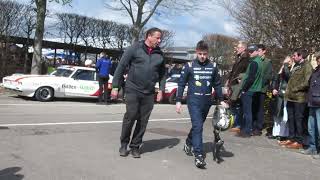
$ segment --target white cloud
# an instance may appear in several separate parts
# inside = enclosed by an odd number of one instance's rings
[[[187,31],[183,32],[180,32],[176,34],[175,39],[174,46],[185,47],[194,47],[199,40],[201,40],[202,36],[202,35],[195,31]]]
[[[226,34],[235,35],[237,35],[237,27],[235,23],[234,22],[230,22],[226,21],[225,23],[224,21],[224,29]]]

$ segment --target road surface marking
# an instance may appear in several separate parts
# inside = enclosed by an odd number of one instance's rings
[[[108,107],[121,106],[125,106],[125,104],[116,104],[104,105],[88,104],[71,103],[65,104],[48,103],[41,103],[37,104],[0,104],[0,108],[2,106],[61,106],[59,107],[67,106],[88,107]],[[175,105],[165,104],[154,104],[157,106],[168,106],[172,107]]]
[[[98,121],[80,122],[66,122],[48,123],[30,123],[12,124],[0,124],[0,127],[10,127],[27,126],[46,126],[63,125],[73,125],[90,124],[107,124],[118,123],[122,123],[122,120],[118,120],[120,121]],[[191,119],[189,118],[172,118],[168,119],[150,119],[149,122],[157,122],[174,121],[186,121]],[[213,118],[211,117],[206,117],[209,118]]]

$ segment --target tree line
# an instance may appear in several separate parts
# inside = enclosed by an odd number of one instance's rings
[[[42,30],[44,35],[48,38],[57,38],[68,44],[98,47],[103,49],[112,48],[122,50],[133,42],[133,29],[132,25],[122,24],[113,21],[94,18],[71,13],[52,13],[46,9],[44,10],[45,16],[55,19],[54,23],[48,24]],[[23,45],[24,57],[18,57],[19,61],[23,58],[23,62],[18,62],[13,61],[10,54],[9,39],[10,36],[14,36],[27,38],[27,41],[34,37],[36,41],[44,38],[36,36],[37,24],[37,19],[42,19],[37,17],[42,10],[41,6],[46,6],[46,0],[38,0],[27,5],[18,3],[10,0],[0,0],[0,14],[1,58],[0,71],[1,69],[1,76],[12,72],[8,72],[11,66],[23,65],[23,73],[30,73],[30,66],[39,66],[34,69],[39,69],[41,59],[31,63],[31,59],[28,55],[28,50],[31,45],[28,42]],[[162,46],[169,46],[173,44],[174,31],[164,30]],[[39,41],[35,47],[33,56],[41,56],[38,47],[40,42]],[[146,28],[142,28],[139,35],[139,39],[142,39]],[[61,3],[68,3],[71,1],[64,1]],[[85,59],[87,58],[87,53],[84,53]],[[40,70],[36,70],[37,73]]]
[[[283,57],[297,48],[305,48],[311,53],[315,50],[319,50],[320,46],[320,0],[241,0],[237,1],[231,0],[220,0],[220,4],[227,10],[234,19],[238,26],[238,30],[242,39],[244,39],[250,42],[262,43],[270,47],[275,57]]]

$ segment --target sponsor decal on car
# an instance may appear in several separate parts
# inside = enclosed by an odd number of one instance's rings
[[[88,92],[94,90],[94,87],[93,86],[81,85],[80,84],[80,89],[86,91],[84,92]]]
[[[62,88],[67,89],[76,89],[76,86],[66,84],[62,84]]]

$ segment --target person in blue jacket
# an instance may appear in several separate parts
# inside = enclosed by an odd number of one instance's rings
[[[99,103],[101,103],[104,101],[106,104],[108,101],[108,83],[110,70],[112,65],[111,60],[107,58],[107,56],[105,52],[101,52],[100,55],[100,59],[97,60],[96,67],[96,71],[98,75],[99,87]]]
[[[189,112],[191,119],[192,127],[189,133],[184,146],[184,150],[186,154],[190,156],[195,155],[195,163],[196,167],[200,168],[204,168],[206,164],[204,159],[203,146],[202,134],[203,130],[203,125],[212,104],[212,88],[214,88],[218,98],[224,108],[228,106],[223,100],[220,76],[217,68],[208,58],[208,52],[209,48],[207,43],[201,40],[197,43],[196,50],[197,58],[191,62],[185,64],[182,70],[180,79],[178,84],[177,95],[176,112],[181,113],[182,106],[181,105],[181,101],[186,84],[188,84],[188,91],[187,104]]]

